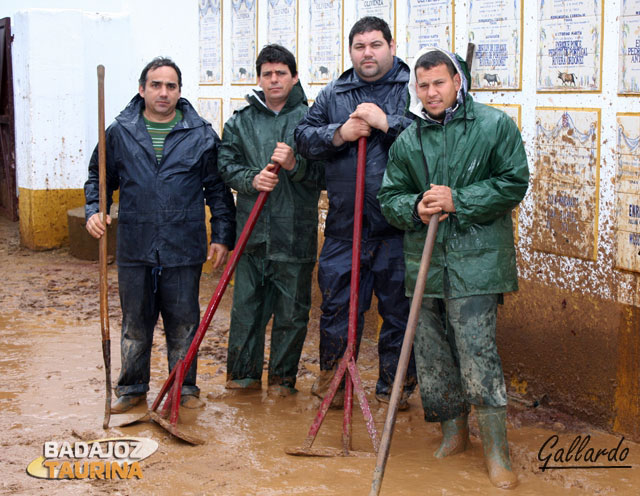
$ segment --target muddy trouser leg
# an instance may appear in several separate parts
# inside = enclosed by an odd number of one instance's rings
[[[384,240],[366,243],[373,255],[372,271],[374,275],[374,290],[378,300],[378,311],[383,320],[379,335],[378,345],[379,365],[379,376],[376,386],[376,394],[390,394],[394,381],[405,332],[410,306],[410,300],[405,296],[404,277],[405,273],[403,255],[402,238],[393,238]],[[412,352],[406,375],[404,389],[410,394],[415,388],[417,383],[414,353]]]
[[[459,358],[462,387],[467,403],[475,405],[495,407],[505,407],[507,403],[506,389],[501,361],[498,353],[496,341],[496,323],[498,299],[499,295],[495,294],[488,294],[447,300],[447,314],[449,323],[455,333],[455,338]]]
[[[506,410],[507,400],[503,372],[495,338],[498,295],[493,294],[448,300],[448,321],[455,330],[457,346],[460,358],[460,368],[463,391],[468,402],[474,405],[490,480],[495,486],[506,489],[514,488],[519,481],[511,468],[507,439],[506,422]]]
[[[463,395],[453,333],[448,332],[445,323],[446,316],[444,299],[434,298],[424,298],[422,302],[421,311],[415,337],[414,348],[418,379],[425,418],[427,422],[440,422],[458,417],[469,413],[469,407],[466,403]]]
[[[201,264],[181,267],[163,268],[158,278],[158,291],[160,303],[160,310],[163,320],[167,345],[167,350],[169,370],[172,370],[178,360],[185,357],[194,337],[200,321],[199,292],[199,284],[202,268]],[[199,396],[200,390],[196,385],[197,355],[183,379],[182,395],[192,395]]]
[[[116,396],[143,394],[149,390],[150,367],[150,359],[154,328],[158,318],[159,309],[153,289],[152,268],[144,266],[126,267],[118,266],[118,280],[119,294],[122,311],[121,356],[121,369],[116,390]]]
[[[350,301],[351,260],[352,242],[329,238],[325,238],[318,266],[318,282],[322,297],[320,327],[320,370],[330,370],[338,364],[346,349],[348,333],[348,321]],[[356,347],[358,350],[364,324],[364,314],[370,307],[373,288],[373,276],[370,270],[370,255],[363,247],[361,261],[357,339]]]
[[[270,289],[273,294],[273,301],[274,317],[271,334],[271,341],[269,363],[269,384],[280,384],[291,388],[295,386],[299,361],[307,331],[311,301],[311,282],[314,263],[270,262],[272,270],[270,270]]]
[[[483,295],[464,298],[448,299],[424,298],[415,341],[416,363],[426,421],[442,421],[452,419],[469,412],[469,404],[493,406],[506,406],[506,392],[502,369],[495,342],[495,327],[498,295]]]
[[[265,276],[265,261],[264,256],[245,252],[240,259],[235,272],[234,294],[232,307],[227,358],[227,380],[254,379],[261,382],[264,357],[265,328],[271,313],[268,295],[268,282]]]

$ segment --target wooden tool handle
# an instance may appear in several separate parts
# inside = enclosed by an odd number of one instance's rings
[[[106,154],[105,131],[104,92],[104,81],[105,71],[104,66],[98,65],[97,69],[98,85],[98,147],[99,169],[99,211],[101,220],[105,227],[105,231],[99,241],[100,295],[100,313],[103,357],[105,365],[106,392],[105,409],[103,428],[107,429],[110,419],[110,409],[112,393],[111,386],[111,375],[110,336],[108,308],[107,243],[107,232],[106,227],[107,209],[106,186]]]

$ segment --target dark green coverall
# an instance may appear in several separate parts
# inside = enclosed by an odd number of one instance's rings
[[[269,384],[294,388],[300,355],[306,334],[311,302],[311,277],[317,254],[317,209],[320,179],[319,170],[296,153],[296,165],[292,171],[280,170],[278,184],[270,194],[238,265],[236,272],[227,361],[227,380],[246,385],[259,385],[262,375],[266,324],[273,315],[268,376]],[[247,96],[248,106],[238,111],[226,122],[218,162],[219,170],[225,182],[237,192],[237,226],[239,235],[246,222],[259,194],[252,186],[253,178],[269,163],[277,142],[284,142],[296,150],[292,131],[308,110],[305,93],[298,82],[293,88],[284,107],[278,114],[267,108],[262,91]]]

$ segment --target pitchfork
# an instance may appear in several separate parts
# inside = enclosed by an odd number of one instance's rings
[[[363,413],[367,429],[372,440],[374,451],[378,452],[379,442],[375,425],[363,388],[356,364],[356,333],[358,317],[358,311],[362,218],[364,198],[366,154],[366,137],[360,137],[358,143],[358,148],[352,253],[352,263],[347,347],[329,387],[328,391],[322,402],[304,443],[301,447],[294,447],[286,448],[285,452],[291,455],[314,456],[372,456],[370,452],[355,452],[351,450],[353,396],[354,390]],[[313,443],[342,380],[346,376],[345,385],[342,448],[312,448]]]

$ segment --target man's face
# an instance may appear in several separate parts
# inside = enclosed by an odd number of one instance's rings
[[[429,69],[417,68],[416,73],[416,89],[417,95],[429,116],[437,120],[441,120],[444,118],[445,110],[455,104],[458,91],[461,85],[461,79],[459,74],[455,74],[452,78],[446,65],[442,64]]]
[[[361,79],[371,82],[378,80],[386,74],[393,66],[393,59],[396,49],[394,39],[388,44],[381,31],[375,30],[354,35],[352,44],[350,48],[350,55],[354,69]]]
[[[145,87],[139,86],[139,95],[144,98],[145,104],[145,109],[144,114],[146,118],[154,122],[169,122],[175,115],[175,108],[181,93],[178,81],[178,76],[176,72],[172,67],[167,66],[164,66],[148,71]]]
[[[286,64],[278,62],[275,63],[267,62],[262,64],[258,84],[264,92],[266,103],[268,108],[279,111],[284,105],[293,87],[298,81],[298,75],[292,76],[289,68]]]

